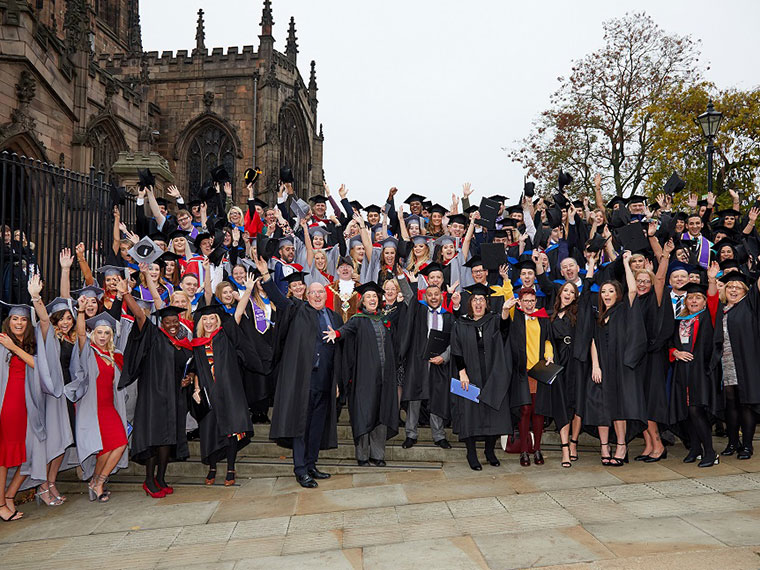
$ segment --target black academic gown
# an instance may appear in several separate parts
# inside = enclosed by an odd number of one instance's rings
[[[428,326],[427,322],[429,309],[424,303],[413,301],[407,309],[406,320],[401,336],[401,353],[405,361],[405,379],[402,391],[402,401],[428,401],[429,412],[443,419],[450,419],[450,384],[451,372],[450,361],[440,365],[431,364],[425,356],[425,350],[428,338]],[[451,333],[453,320],[451,313],[443,312],[439,314],[443,321],[443,333]]]
[[[252,370],[247,367],[243,367],[243,379],[246,396],[249,407],[253,407],[256,403],[271,397],[273,393],[274,383],[271,372],[274,355],[273,347],[275,335],[273,324],[269,324],[265,332],[259,332],[256,327],[253,308],[250,303],[241,320],[240,326],[243,336],[250,341],[261,362],[262,370]],[[276,323],[277,311],[273,310],[271,314],[271,321]]]
[[[131,328],[124,354],[124,367],[118,389],[122,389],[135,381],[139,382],[134,417],[134,428],[131,440],[131,460],[142,464],[154,454],[154,446],[172,446],[171,459],[184,461],[189,455],[186,434],[186,422],[187,406],[181,383],[192,354],[188,342],[183,346],[175,345],[166,334],[150,321],[146,319],[141,330],[136,324]]]
[[[610,320],[605,324],[595,326],[593,338],[596,345],[602,376],[602,383],[594,383],[590,376],[586,381],[586,400],[580,403],[584,424],[592,426],[610,426],[614,420],[628,420],[627,441],[643,430],[646,425],[647,417],[641,368],[644,363],[647,345],[646,333],[640,304],[635,299],[633,306],[629,306],[628,298],[624,298],[606,313]]]
[[[688,347],[681,341],[679,329],[684,319],[676,319],[672,338],[669,346],[671,354],[673,349],[691,352],[694,357],[692,361],[674,360],[672,385],[669,407],[669,424],[674,425],[689,418],[688,406],[697,406],[703,408],[712,416],[721,417],[724,407],[721,389],[720,374],[718,368],[721,355],[721,329],[714,327],[710,311],[706,309],[696,316],[696,335],[692,334],[692,341]],[[722,313],[722,307],[718,306],[717,315]]]
[[[451,408],[453,431],[462,440],[472,437],[497,436],[511,434],[513,430],[510,411],[511,403],[509,397],[512,374],[512,360],[510,351],[505,337],[508,329],[508,321],[502,321],[499,315],[488,313],[476,321],[468,317],[458,318],[452,326],[451,349],[452,362],[462,361],[471,383],[481,389],[478,404],[460,396],[452,396],[452,404]],[[452,376],[458,379],[458,370],[454,370]]]
[[[277,305],[278,319],[276,335],[278,344],[275,348],[275,364],[278,368],[270,430],[270,437],[283,447],[292,448],[292,439],[304,437],[308,411],[315,342],[318,333],[322,332],[317,311],[309,303],[285,298],[274,283],[273,278],[262,283],[269,298]],[[329,411],[322,438],[320,449],[337,448],[337,417],[335,399],[331,397]],[[333,362],[331,394],[335,394],[341,374],[342,349],[339,343],[335,348]],[[328,309],[328,314],[334,329],[338,329],[344,324],[337,314]]]
[[[199,422],[202,463],[214,464],[226,456],[226,448],[229,443],[229,435],[240,434],[237,442],[238,450],[247,445],[253,432],[253,428],[245,394],[243,375],[244,366],[252,370],[263,372],[263,366],[251,343],[242,335],[241,329],[232,317],[224,317],[222,326],[210,339],[213,355],[214,374],[212,374],[203,339],[194,339],[193,344],[194,361],[200,385],[208,396],[210,410]]]
[[[666,346],[672,337],[674,322],[672,306],[668,298],[663,297],[663,302],[658,306],[654,290],[638,297],[637,302],[641,302],[647,337],[647,351],[642,369],[644,392],[648,420],[666,426],[668,421],[668,400],[667,379],[669,364]]]
[[[526,329],[526,316],[522,311],[515,309],[509,331],[509,343],[512,356],[513,368],[510,390],[510,402],[512,409],[524,405],[531,404],[531,393],[528,379],[527,364]],[[539,353],[539,360],[544,360],[546,343],[550,336],[550,320],[545,317],[537,317],[540,328]],[[539,395],[538,389],[542,386],[539,382],[537,386],[536,400],[538,403]],[[547,399],[549,394],[540,394],[543,400]]]
[[[342,385],[348,386],[348,406],[354,440],[357,444],[360,437],[371,432],[377,425],[385,425],[387,429],[386,439],[394,438],[398,431],[398,396],[396,379],[397,357],[395,350],[391,327],[386,327],[381,317],[365,315],[359,312],[339,329],[340,341],[346,343],[344,349],[352,366],[343,370]],[[383,338],[381,346],[374,327],[373,319],[378,320],[382,325]],[[383,358],[381,363],[381,349]]]
[[[758,372],[757,359],[760,354],[760,294],[757,283],[753,283],[747,295],[724,314],[723,310],[718,311],[716,326],[718,333],[723,341],[723,319],[727,319],[727,324],[737,377],[737,385],[740,403],[751,406],[756,414],[760,414],[760,376]]]

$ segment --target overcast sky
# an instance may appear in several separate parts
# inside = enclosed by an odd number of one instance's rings
[[[603,1],[409,0],[273,0],[275,48],[284,52],[289,18],[295,16],[299,48],[298,65],[308,83],[309,60],[316,59],[319,91],[318,120],[325,125],[324,170],[333,190],[345,182],[352,197],[364,202],[377,202],[390,186],[397,186],[403,198],[413,190],[448,206],[452,192],[461,193],[462,182],[471,181],[478,197],[500,192],[516,200],[522,191],[523,172],[519,164],[511,163],[502,148],[512,148],[530,132],[531,122],[546,108],[559,76],[568,76],[572,61],[602,46],[602,21],[631,12],[646,11],[664,30],[701,40],[702,64],[710,66],[705,76],[723,89],[732,86],[747,89],[760,85],[760,33],[760,2],[753,0],[725,0],[719,3],[701,0]],[[140,4],[144,50],[193,49],[198,7],[205,11],[206,47],[257,45],[263,0],[143,0]]]

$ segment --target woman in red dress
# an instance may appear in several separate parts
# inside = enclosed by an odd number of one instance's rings
[[[24,514],[17,511],[13,500],[26,477],[17,469],[9,484],[7,480],[9,468],[19,467],[27,461],[26,439],[27,431],[27,411],[25,389],[27,366],[34,368],[34,355],[36,351],[34,331],[30,318],[30,308],[25,306],[12,306],[8,317],[3,321],[0,343],[4,349],[0,365],[7,368],[7,381],[4,388],[4,394],[0,394],[0,489],[4,490],[4,500],[0,509],[0,517],[4,521],[18,521]]]
[[[127,436],[125,427],[123,395],[118,403],[116,399],[119,395],[115,389],[123,364],[122,354],[114,351],[114,340],[116,321],[106,312],[85,320],[84,307],[87,301],[80,297],[77,319],[77,335],[79,351],[79,375],[80,384],[88,384],[83,391],[78,386],[73,399],[80,400],[76,414],[78,448],[80,459],[83,462],[94,453],[96,457],[94,471],[88,487],[91,501],[107,502],[111,495],[104,487],[108,477],[123,459],[127,445]],[[80,435],[93,427],[95,423],[99,431],[100,443],[92,449],[80,446]],[[87,326],[93,330],[88,343],[86,332]],[[93,402],[92,395],[93,388],[96,396]]]

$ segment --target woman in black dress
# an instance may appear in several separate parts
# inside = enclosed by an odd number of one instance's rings
[[[476,453],[476,439],[485,439],[485,457],[492,466],[501,465],[493,450],[498,436],[513,433],[510,410],[510,380],[512,376],[512,362],[511,351],[506,344],[509,322],[509,311],[516,303],[514,297],[505,301],[500,316],[488,311],[489,288],[481,284],[476,284],[465,289],[471,294],[467,304],[467,314],[456,320],[453,326],[451,337],[451,355],[463,390],[469,390],[471,384],[480,388],[479,404],[463,397],[452,397],[452,418],[453,430],[467,446],[467,460],[472,470],[483,470]]]
[[[636,292],[633,274],[628,262],[631,253],[627,250],[623,255],[629,294],[624,295],[621,285],[616,281],[607,281],[601,285],[599,296],[599,313],[594,331],[591,347],[592,367],[591,384],[587,382],[585,408],[581,414],[585,425],[597,426],[600,438],[602,464],[608,466],[621,466],[627,462],[627,442],[646,426],[647,416],[644,395],[642,368],[647,347],[646,332],[640,307],[635,301]],[[614,425],[617,446],[614,456],[610,455],[609,432],[610,424]]]
[[[581,417],[576,414],[577,404],[576,398],[579,386],[590,373],[588,348],[592,314],[591,304],[593,279],[596,260],[594,256],[589,254],[588,271],[580,293],[575,283],[566,282],[556,292],[554,310],[551,317],[551,332],[556,364],[563,366],[564,370],[551,386],[538,383],[536,395],[536,413],[553,419],[561,437],[562,467],[569,468],[578,457],[577,445],[582,425]]]

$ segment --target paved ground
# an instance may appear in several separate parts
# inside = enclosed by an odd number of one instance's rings
[[[109,505],[89,504],[85,495],[72,494],[64,507],[51,508],[22,505],[27,517],[21,522],[0,525],[0,567],[6,570],[17,568],[269,568],[516,568],[536,566],[561,568],[683,568],[760,569],[760,456],[744,462],[731,458],[708,470],[682,464],[683,448],[671,449],[671,458],[656,464],[633,463],[621,468],[603,468],[595,454],[585,453],[571,469],[560,469],[558,452],[547,452],[547,465],[521,469],[515,456],[502,456],[503,466],[473,473],[464,462],[445,463],[442,469],[380,473],[368,468],[365,474],[335,475],[316,490],[302,490],[291,477],[249,479],[232,488],[184,486],[165,499],[152,500],[136,492],[115,492]]]

